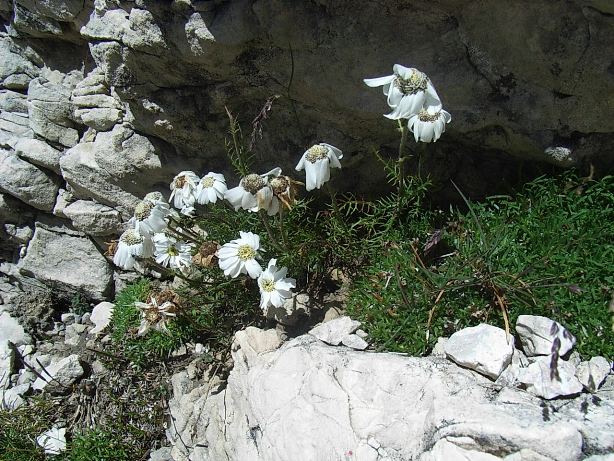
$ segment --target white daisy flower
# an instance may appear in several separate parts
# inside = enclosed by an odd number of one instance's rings
[[[423,109],[417,114],[409,118],[408,123],[408,127],[414,134],[416,142],[420,141],[425,142],[436,142],[445,130],[445,125],[451,121],[451,115],[443,109],[435,110],[431,108]]]
[[[170,185],[171,191],[169,202],[172,200],[175,208],[180,209],[191,206],[196,202],[195,193],[199,179],[195,173],[191,171],[182,171],[174,178]]]
[[[152,239],[155,246],[155,259],[157,263],[165,267],[169,267],[173,269],[186,270],[192,263],[192,257],[191,253],[192,249],[192,244],[180,241],[163,233],[156,233]]]
[[[254,174],[250,174],[241,179],[239,186],[226,191],[224,198],[229,201],[236,211],[240,208],[254,212],[262,209],[266,210],[269,215],[275,215],[279,210],[279,201],[273,200],[274,196],[273,192],[269,184],[269,177],[278,177],[281,173],[281,168],[278,167],[262,175]]]
[[[271,259],[266,270],[262,272],[258,279],[258,285],[260,289],[261,296],[260,307],[265,311],[268,306],[280,307],[284,304],[284,300],[291,298],[293,293],[290,291],[296,287],[296,280],[293,278],[286,278],[287,268],[285,267],[278,269],[276,265],[276,259]]]
[[[135,206],[134,219],[135,217],[134,225],[136,230],[144,234],[146,233],[152,235],[155,233],[163,231],[168,225],[165,219],[170,213],[170,208],[168,204],[159,200],[151,200],[151,195],[149,199],[145,199]]]
[[[167,323],[172,317],[176,317],[176,305],[168,300],[161,305],[159,305],[155,297],[152,296],[149,303],[137,302],[134,303],[135,307],[141,310],[142,320],[137,335],[142,336],[146,334],[153,327],[155,330],[168,333]]]
[[[408,118],[418,113],[424,105],[434,106],[441,110],[441,101],[435,89],[427,75],[420,71],[414,68],[407,68],[398,64],[393,65],[393,75],[370,79],[363,80],[365,84],[371,87],[383,86],[383,91],[387,98],[388,105],[394,110],[391,113],[384,116],[391,119],[399,119]]]
[[[150,237],[146,234],[142,234],[135,229],[128,229],[120,236],[116,250],[113,259],[114,264],[122,269],[129,270],[133,268],[136,261],[135,257],[148,258],[153,255],[153,245]]]
[[[341,168],[340,160],[343,156],[342,151],[332,145],[325,143],[319,143],[306,150],[295,168],[298,171],[305,169],[306,175],[306,190],[320,189],[322,185],[330,179],[330,168]]]
[[[221,174],[210,172],[199,181],[197,186],[195,195],[196,197],[196,201],[200,204],[216,203],[218,199],[223,199],[226,192],[227,188],[224,176]]]
[[[235,278],[241,274],[248,274],[251,278],[255,279],[261,274],[262,269],[256,259],[259,255],[258,250],[260,247],[260,237],[256,234],[249,232],[244,232],[240,231],[240,238],[225,244],[218,250],[219,266],[224,272],[225,275]]]

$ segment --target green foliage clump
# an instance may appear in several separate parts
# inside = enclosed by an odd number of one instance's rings
[[[52,419],[56,409],[54,404],[48,400],[38,397],[28,399],[28,404],[11,411],[0,407],[0,461],[45,461],[45,453],[36,443],[36,437],[50,428]]]
[[[67,451],[63,454],[54,458],[58,461],[130,461],[141,458],[142,454],[134,445],[125,443],[121,435],[106,428],[95,428],[76,435],[67,447]]]
[[[567,327],[579,339],[576,348],[583,357],[598,355],[614,358],[614,338],[608,306],[614,285],[614,243],[611,238],[611,226],[614,221],[614,177],[606,177],[599,181],[581,180],[569,173],[559,179],[541,178],[530,183],[515,197],[492,197],[484,203],[468,205],[468,211],[455,211],[448,218],[448,222],[426,236],[422,224],[397,230],[381,236],[380,257],[374,259],[364,275],[357,279],[350,293],[349,312],[361,321],[380,348],[418,355],[428,353],[438,336],[447,336],[464,327],[485,322],[512,329],[519,314],[543,315],[555,319]],[[442,216],[431,215],[431,222],[442,221]]]

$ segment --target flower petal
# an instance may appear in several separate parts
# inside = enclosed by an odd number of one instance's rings
[[[245,262],[245,268],[247,272],[252,279],[256,279],[262,273],[262,269],[260,265],[257,263],[255,259],[251,259],[246,261]]]
[[[367,79],[363,79],[363,81],[367,86],[372,87],[376,87],[384,85],[391,83],[395,76],[394,75],[391,75],[387,76]]]

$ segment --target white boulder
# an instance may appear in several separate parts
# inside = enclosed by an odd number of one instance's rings
[[[558,356],[563,356],[573,348],[576,342],[576,338],[564,327],[559,323],[552,320],[546,317],[529,315],[519,315],[516,324],[516,331],[519,335],[522,346],[525,353],[528,357],[542,355],[547,355],[551,354],[555,339],[560,340],[560,346],[558,352]]]
[[[612,369],[612,364],[603,357],[598,356],[590,359],[590,361],[581,362],[576,369],[576,376],[587,391],[592,392],[598,389],[603,382],[610,373]]]
[[[556,363],[556,374],[551,365],[551,356],[544,356],[538,358],[526,368],[522,368],[518,376],[518,380],[526,386],[527,390],[537,396],[547,399],[552,399],[561,396],[567,396],[580,393],[583,389],[582,385],[575,375],[575,368],[570,363],[560,359]]]
[[[353,320],[347,316],[343,316],[321,324],[310,330],[309,333],[325,343],[332,345],[339,345],[345,337],[353,333],[359,328],[360,322]]]
[[[453,334],[445,344],[444,349],[447,357],[462,366],[472,369],[496,380],[503,370],[510,364],[514,350],[514,341],[513,337],[500,328],[485,323],[480,325],[463,329]]]

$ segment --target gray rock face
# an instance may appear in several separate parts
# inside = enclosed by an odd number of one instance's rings
[[[57,361],[53,362],[41,372],[42,378],[40,376],[32,385],[32,389],[39,390],[45,389],[50,392],[55,393],[62,393],[67,392],[72,384],[84,374],[84,370],[80,362],[78,354],[74,354]]]
[[[75,228],[85,233],[96,236],[102,236],[116,234],[118,233],[122,224],[119,212],[107,206],[92,201],[80,200],[71,203],[63,209],[63,213],[67,218],[71,219]]]
[[[29,243],[26,257],[20,261],[19,266],[22,273],[32,276],[48,284],[59,285],[74,291],[80,291],[95,299],[102,299],[110,292],[113,272],[108,262],[100,253],[94,244],[86,237],[78,234],[74,235],[48,230],[37,223],[33,239]]]
[[[61,83],[51,82],[41,78],[36,78],[31,81],[28,88],[28,92],[30,127],[39,135],[54,143],[69,147],[74,146],[79,141],[79,133],[73,126],[71,116],[72,112],[70,102],[71,88]]]
[[[62,152],[52,147],[43,141],[36,139],[20,138],[14,146],[15,152],[19,157],[31,163],[53,171],[58,174],[60,174],[60,159],[62,155]]]
[[[520,338],[524,351],[527,356],[547,355],[551,354],[554,341],[558,339],[560,346],[558,350],[559,357],[565,355],[572,349],[576,342],[575,337],[566,329],[560,324],[546,317],[529,315],[520,315],[517,320],[516,326],[516,330]]]
[[[45,211],[50,211],[53,209],[59,186],[57,179],[33,165],[21,159],[14,154],[5,150],[0,149],[0,189],[1,189],[22,201],[38,209]]]
[[[23,90],[27,88],[30,81],[38,76],[40,72],[40,58],[29,47],[20,45],[16,43],[8,37],[0,35],[0,54],[3,58],[0,62],[0,86],[8,89]]]
[[[504,330],[487,324],[480,324],[479,326],[462,329],[451,336],[444,346],[446,356],[458,364],[472,369],[496,380],[503,370],[510,364],[514,350],[514,340],[512,336],[506,334]]]
[[[233,348],[234,369],[230,373],[226,390],[212,390],[211,382],[198,383],[189,379],[186,371],[173,376],[174,394],[169,406],[175,423],[168,430],[173,446],[171,454],[174,461],[232,460],[341,459],[441,460],[464,459],[486,460],[501,459],[550,459],[576,461],[583,457],[583,452],[599,454],[614,449],[614,443],[605,431],[612,428],[614,403],[603,394],[598,406],[583,397],[549,405],[547,419],[540,400],[523,391],[497,386],[486,378],[444,359],[406,357],[396,354],[363,353],[326,345],[310,335],[295,338],[274,351],[258,349],[257,329],[247,335],[237,336]]]
[[[98,131],[106,131],[122,120],[123,112],[123,104],[116,98],[111,96],[111,92],[105,81],[104,75],[99,68],[95,68],[87,77],[77,84],[72,93],[71,102],[76,108],[74,114],[82,123]]]
[[[161,162],[156,148],[148,138],[137,134],[126,125],[115,125],[111,131],[97,134],[95,141],[81,143],[66,152],[60,163],[63,176],[73,188],[77,196],[83,198],[92,198],[104,204],[117,207],[125,213],[127,220],[136,204],[151,188],[152,184],[160,180],[163,174]]]

